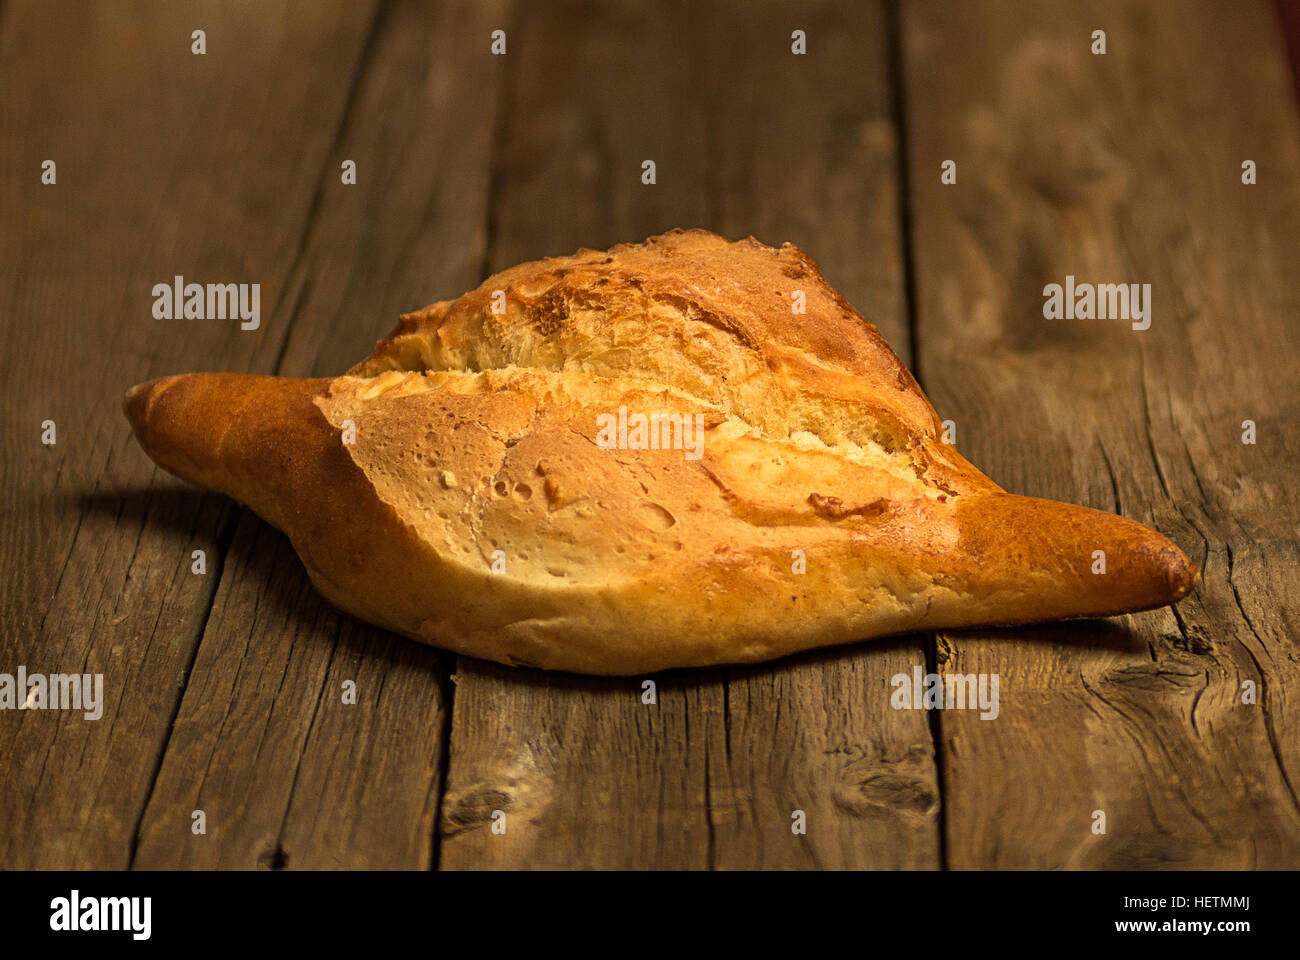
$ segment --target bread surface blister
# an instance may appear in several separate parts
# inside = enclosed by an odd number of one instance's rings
[[[1171,604],[1191,589],[1198,573],[1183,552],[1156,531],[1108,512],[1005,493],[944,441],[938,415],[877,330],[844,300],[800,249],[679,230],[643,242],[522,264],[491,277],[467,295],[408,314],[372,355],[338,378],[310,380],[227,374],[189,374],[152,381],[129,390],[124,406],[141,444],[156,462],[182,478],[240,499],[289,536],[318,590],[336,606],[361,619],[427,643],[510,664],[619,676],[676,667],[760,661],[805,649],[905,632],[1109,615]]]

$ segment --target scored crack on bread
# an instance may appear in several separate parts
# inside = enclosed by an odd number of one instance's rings
[[[462,653],[509,663],[616,676],[675,667],[758,661],[806,649],[910,631],[1116,614],[1173,603],[1194,585],[1197,570],[1173,543],[1139,523],[1101,511],[1005,493],[942,439],[937,415],[907,370],[874,328],[831,288],[808,256],[789,243],[776,250],[751,239],[733,243],[704,230],[674,231],[644,242],[522,264],[489,278],[472,292],[407,315],[371,356],[338,378],[306,380],[226,374],[182,374],[134,387],[124,405],[141,444],[157,463],[183,478],[240,499],[289,536],[318,590],[338,608],[382,627]],[[655,450],[610,440],[636,413],[680,418],[650,436],[675,441]],[[1093,574],[1096,550],[1105,551],[1105,574]],[[791,312],[800,293],[806,313]]]

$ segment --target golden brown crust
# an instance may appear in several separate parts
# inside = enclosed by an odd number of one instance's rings
[[[1196,570],[1172,542],[1133,521],[1081,507],[1006,494],[941,440],[936,412],[876,330],[833,291],[805,253],[693,231],[513,267],[465,295],[408,315],[366,360],[338,379],[301,380],[218,374],[173,377],[132,388],[124,405],[143,447],[161,465],[185,479],[239,498],[289,535],[322,595],[349,613],[411,637],[502,662],[609,675],[765,659],[804,649],[906,631],[1112,614],[1173,603],[1193,586]],[[608,420],[625,413],[667,414],[666,449],[606,448]],[[680,428],[700,418],[702,445]],[[1095,550],[1105,554],[1105,574],[1093,573]],[[801,293],[807,313],[791,311]]]

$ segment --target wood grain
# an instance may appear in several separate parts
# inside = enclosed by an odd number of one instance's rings
[[[710,850],[707,766],[724,750],[723,686],[713,674],[660,677],[657,705],[642,704],[641,680],[555,676],[458,659],[439,864],[440,868],[708,866]],[[693,92],[693,74],[678,59],[691,38],[692,21],[686,6],[575,5],[519,5],[511,25],[503,112],[495,163],[489,272],[526,260],[634,239],[707,218],[706,164],[696,145],[704,134],[705,114]],[[656,160],[658,184],[641,184],[641,162]],[[493,811],[505,813],[505,833],[492,833]]]
[[[0,364],[8,391],[1,425],[4,509],[0,513],[0,671],[103,673],[106,704],[97,722],[62,710],[0,713],[0,863],[7,867],[126,867],[133,838],[203,626],[233,527],[234,507],[159,475],[134,444],[119,408],[124,388],[149,377],[187,369],[271,370],[285,333],[275,308],[311,207],[311,183],[323,162],[344,96],[336,71],[357,57],[369,11],[364,5],[331,3],[310,21],[293,16],[286,5],[201,4],[185,9],[163,3],[87,9],[79,4],[6,3],[0,46],[0,274]],[[245,333],[233,322],[154,320],[152,286],[178,274],[199,282],[256,282],[262,284],[262,328]],[[207,29],[207,55],[191,54],[191,30]],[[189,573],[193,549],[208,553],[207,575]],[[56,421],[57,445],[41,446],[41,422]],[[56,160],[57,183],[41,185],[42,161]]]
[[[827,279],[879,329],[906,364],[910,357],[887,22],[884,5],[821,3],[789,10],[776,5],[727,5],[711,26],[717,56],[711,58],[710,171],[718,198],[718,230],[733,237],[754,234],[769,243],[795,242],[816,259]],[[726,761],[713,767],[710,787],[716,836],[715,867],[934,868],[938,866],[940,797],[929,725],[924,713],[889,708],[890,678],[926,663],[922,638],[914,635],[728,672]],[[810,826],[806,837],[791,836],[791,812],[803,809]],[[796,57],[790,48],[792,29],[804,30],[808,53]]]
[[[921,372],[935,405],[958,422],[958,447],[1007,489],[1114,510],[1165,531],[1203,566],[1203,584],[1177,607],[1106,621],[943,636],[938,653],[946,671],[999,673],[1003,705],[995,723],[953,711],[940,716],[949,861],[953,867],[1291,867],[1300,855],[1300,809],[1297,805],[1297,664],[1294,464],[1297,460],[1294,325],[1300,290],[1294,267],[1300,238],[1300,170],[1296,123],[1270,12],[1264,4],[1086,4],[913,5],[904,9],[905,104],[915,230]],[[1043,319],[1043,286],[1066,278],[1152,284],[1152,326],[1140,332],[1124,321]],[[1258,445],[1241,444],[1243,419],[1260,422]],[[1091,55],[1092,30],[1107,30],[1108,54]],[[1244,159],[1258,161],[1259,184],[1240,182]],[[943,160],[957,161],[957,184],[939,183]],[[1242,704],[1243,682],[1259,684],[1259,705]],[[1107,834],[1092,833],[1094,810],[1106,812]]]
[[[289,868],[378,867],[425,868],[432,863],[435,821],[442,780],[446,674],[435,651],[341,616],[316,594],[285,538],[248,515],[234,544],[142,827],[136,866],[216,866]],[[488,53],[487,37],[505,15],[500,4],[394,5],[377,18],[329,159],[317,180],[314,213],[290,281],[295,311],[279,372],[286,375],[338,374],[357,361],[396,323],[400,312],[475,285],[482,260],[495,84],[501,68]],[[208,835],[193,836],[187,827],[194,808],[208,812]],[[341,163],[356,161],[357,185],[341,184]],[[355,683],[355,703],[344,702],[344,684]]]
[[[753,233],[769,243],[796,240],[818,257],[840,288],[906,348],[884,18],[876,5],[842,19],[828,3],[807,5],[795,21],[775,7],[728,3],[577,16],[570,12],[524,10],[514,71],[495,211],[493,269],[536,256],[642,238],[670,227],[703,225],[740,237]],[[648,867],[870,866],[937,865],[937,798],[929,730],[924,717],[887,710],[888,677],[924,657],[918,641],[802,657],[755,669],[656,676],[657,703],[642,703],[642,681],[554,678],[462,660],[458,668],[441,867],[527,866]],[[794,27],[811,33],[814,55],[799,59],[789,49]],[[866,46],[876,67],[844,77],[842,66]],[[645,158],[657,163],[657,184],[643,185],[638,176]],[[790,831],[796,809],[809,818],[806,837]],[[494,809],[506,816],[505,834],[491,831]]]
[[[1300,580],[1296,318],[1300,313],[1300,138],[1276,25],[1266,3],[866,3],[387,3],[143,3],[121,8],[18,1],[0,6],[0,371],[8,388],[0,439],[0,670],[104,672],[104,719],[53,711],[0,712],[0,867],[305,868],[1293,867],[1300,858],[1300,659],[1294,598]],[[1178,607],[1123,618],[882,641],[743,668],[606,680],[511,669],[440,653],[342,617],[317,596],[285,538],[244,509],[157,473],[131,439],[117,399],[134,382],[187,369],[334,375],[367,353],[403,311],[458,294],[512,263],[694,226],[802,246],[913,367],[966,455],[1008,489],[1117,511],[1165,531],[1203,566],[1202,586]],[[889,678],[927,661],[947,672],[1000,674],[1000,717],[891,711]],[[153,319],[151,287],[178,274],[199,282],[260,282],[263,325]],[[1152,283],[1153,325],[1043,319],[1042,287],[1070,274],[1082,281]],[[507,56],[489,54],[491,30],[507,30]],[[207,575],[190,574],[191,550],[207,551]],[[57,160],[58,184],[39,183],[43,160]],[[39,443],[44,419],[57,421],[58,445]],[[202,27],[209,52],[190,54],[190,31]],[[940,184],[940,162],[957,161],[957,184]],[[1240,183],[1244,159],[1257,161],[1258,185]],[[1097,28],[1107,30],[1108,54],[1088,53]],[[340,183],[342,160],[357,162],[357,185]],[[806,31],[808,54],[790,53],[794,29]],[[807,814],[807,836],[790,833],[793,810]],[[1258,443],[1240,443],[1245,419],[1257,422]],[[657,161],[657,184],[640,182],[645,159]],[[190,832],[195,809],[207,814],[207,835]]]

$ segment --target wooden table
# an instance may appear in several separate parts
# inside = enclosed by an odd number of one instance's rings
[[[1295,470],[1300,458],[1300,133],[1273,8],[1259,3],[803,3],[576,4],[321,2],[91,5],[11,0],[0,8],[0,294],[4,402],[0,526],[0,671],[103,673],[103,718],[36,710],[0,712],[0,867],[173,867],[1295,867],[1300,860],[1300,558]],[[1203,583],[1177,607],[1103,621],[904,637],[743,668],[659,675],[657,704],[641,703],[641,678],[603,680],[506,668],[444,654],[341,617],[314,593],[286,539],[244,508],[163,475],[136,446],[118,405],[130,384],[190,369],[332,376],[362,357],[403,311],[462,292],[505,265],[695,225],[804,247],[913,368],[966,455],[1007,489],[1116,511],[1165,531],[1203,568]],[[888,679],[914,667],[1000,675],[1001,713],[892,711]],[[154,319],[152,286],[179,275],[196,282],[260,282],[262,324]],[[1042,287],[1065,280],[1152,284],[1152,324],[1044,319]],[[507,33],[505,56],[489,51],[494,29]],[[791,833],[794,809],[807,814],[807,835]],[[807,54],[791,53],[794,29],[806,31]],[[1106,30],[1107,53],[1092,54],[1093,30]],[[641,183],[644,159],[657,162],[656,184]],[[356,185],[341,183],[343,161],[356,161]]]

